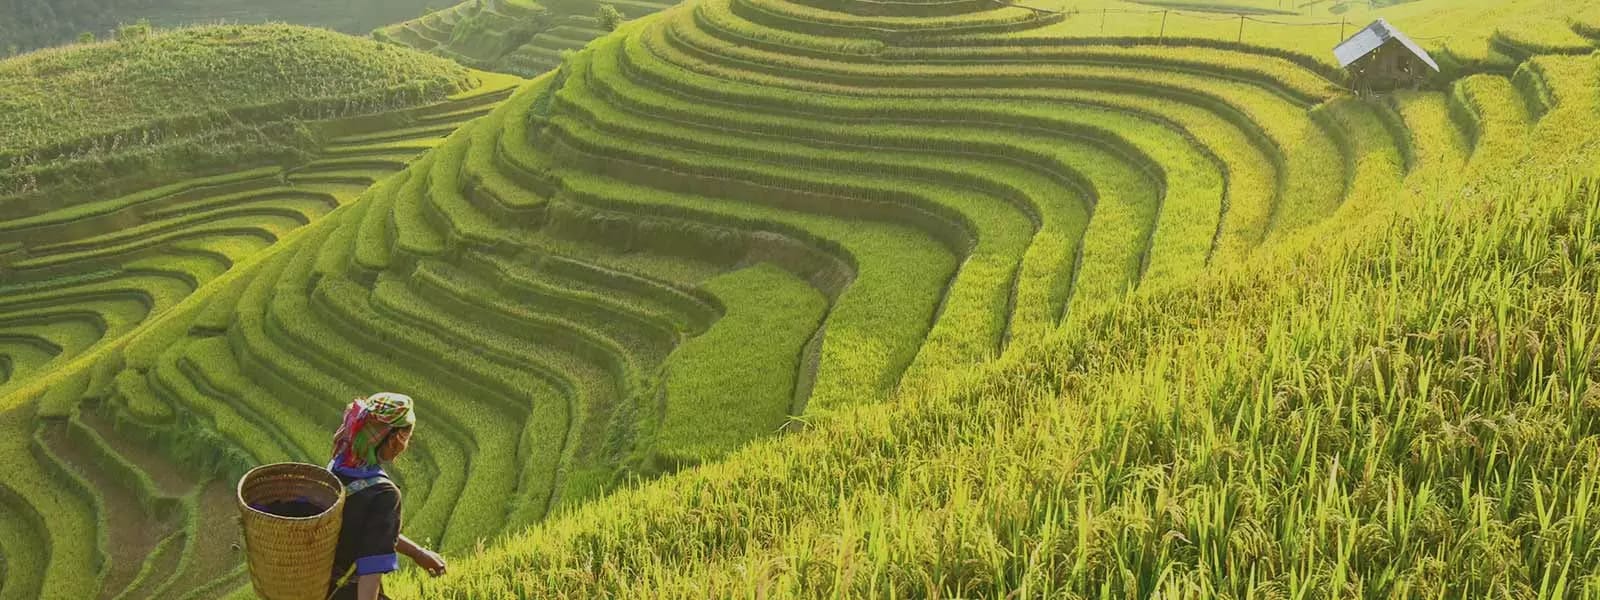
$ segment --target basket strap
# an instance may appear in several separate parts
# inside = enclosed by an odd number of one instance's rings
[[[372,477],[353,481],[345,486],[346,495],[351,496],[377,485],[386,483],[393,484],[386,476],[379,475]]]
[[[352,563],[345,571],[342,575],[338,576],[335,580],[327,600],[331,600],[337,595],[339,590],[349,583],[355,572],[355,565]]]

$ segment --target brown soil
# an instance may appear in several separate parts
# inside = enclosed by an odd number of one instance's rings
[[[66,434],[64,423],[51,423],[43,426],[41,437],[46,446],[78,473],[91,487],[99,492],[104,504],[104,523],[108,528],[107,571],[102,583],[100,598],[107,599],[118,596],[133,579],[160,540],[176,529],[176,522],[160,523],[146,517],[141,502],[134,492],[103,471],[95,467],[95,460],[84,448],[71,442]]]
[[[184,551],[189,555],[189,563],[172,586],[162,591],[163,597],[176,598],[228,576],[243,563],[244,555],[239,542],[241,538],[233,486],[224,481],[213,481],[206,484],[198,498],[199,520]]]
[[[95,412],[86,410],[79,417],[80,421],[99,435],[113,450],[150,476],[161,494],[174,497],[181,497],[195,488],[196,482],[182,472],[178,465],[140,443],[117,432],[110,420]]]
[[[159,553],[150,557],[147,562],[151,567],[150,575],[141,583],[122,597],[126,600],[141,600],[151,598],[154,591],[168,580],[177,569],[186,541],[186,533],[178,533],[173,542],[161,549]]]

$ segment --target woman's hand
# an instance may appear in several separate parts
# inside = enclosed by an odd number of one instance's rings
[[[399,535],[396,545],[396,551],[412,559],[414,563],[425,570],[431,575],[436,577],[442,575],[446,572],[446,562],[442,556],[435,552],[425,548],[403,535]]]
[[[446,561],[442,556],[432,550],[420,549],[418,553],[412,557],[415,563],[426,571],[432,576],[437,577],[445,573],[447,569]]]

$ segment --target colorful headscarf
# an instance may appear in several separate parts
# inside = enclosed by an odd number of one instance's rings
[[[414,427],[415,421],[412,399],[407,395],[385,392],[354,400],[345,410],[342,423],[334,437],[333,462],[335,466],[351,469],[364,469],[378,466],[380,462],[380,446],[392,430]]]

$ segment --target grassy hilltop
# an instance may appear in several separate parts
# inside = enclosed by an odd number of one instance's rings
[[[70,202],[128,177],[145,184],[169,181],[185,173],[300,156],[315,143],[295,123],[396,110],[431,102],[476,85],[471,74],[459,65],[427,55],[319,29],[285,25],[262,26],[208,26],[157,32],[141,38],[44,50],[0,61],[0,108],[7,116],[7,127],[0,129],[0,215]]]
[[[1,600],[38,596],[245,597],[236,555],[225,550],[226,482],[263,461],[324,461],[329,431],[347,398],[382,388],[411,392],[427,411],[412,453],[399,464],[407,532],[452,556],[451,575],[435,581],[408,570],[391,589],[422,598],[613,597],[1600,597],[1595,364],[1600,90],[1595,11],[1556,0],[1421,0],[1376,10],[1341,3],[1341,21],[1383,16],[1423,39],[1448,68],[1421,90],[1354,98],[1332,62],[1329,18],[1316,3],[1251,21],[1217,10],[1169,12],[1166,33],[1109,19],[1156,17],[1148,4],[1090,1],[1020,6],[970,0],[690,0],[602,35],[514,93],[470,94],[412,110],[403,123],[321,137],[320,169],[282,172],[283,185],[357,181],[332,200],[162,192],[109,202],[132,207],[125,223],[56,212],[45,241],[0,248],[0,264],[37,278],[0,295],[0,453]],[[559,9],[520,0],[479,0],[399,27],[394,40],[488,67],[528,46]],[[166,232],[260,220],[280,219],[244,257],[157,303],[93,279],[128,248],[152,248],[122,273],[145,277],[227,253],[169,239]]]
[[[643,17],[669,7],[672,3],[661,0],[549,0],[465,0],[455,5],[418,18],[377,29],[372,33],[376,39],[437,54],[475,67],[531,77],[550,71],[560,64],[563,52],[576,50],[609,31],[600,17],[603,5],[613,11],[616,19]]]
[[[438,0],[23,0],[0,0],[0,53],[23,51],[71,42],[86,33],[99,38],[111,37],[118,26],[145,20],[161,28],[215,23],[248,24],[279,22],[327,28],[358,35],[380,25],[409,19],[438,4]]]

